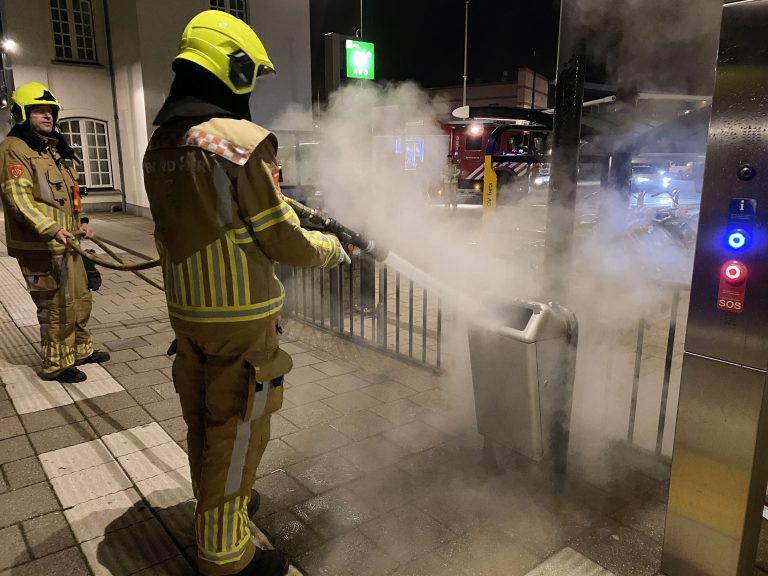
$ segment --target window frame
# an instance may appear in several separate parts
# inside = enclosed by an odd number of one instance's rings
[[[219,10],[230,14],[242,20],[243,22],[248,23],[249,11],[248,0],[209,0],[210,9],[215,10]],[[241,4],[243,8],[238,8],[236,4]]]
[[[93,0],[49,0],[49,7],[54,48],[54,61],[59,62],[85,64],[99,64],[99,60],[93,14]],[[89,34],[85,33],[83,21],[78,22],[78,15],[82,21],[83,14],[88,18],[87,26]],[[90,41],[91,47],[80,46],[80,39]],[[83,4],[88,7],[87,13],[82,10]],[[79,56],[81,51],[87,54],[83,57]],[[75,3],[78,3],[79,10],[75,10]],[[88,53],[92,53],[92,58],[88,58]],[[58,31],[56,29],[57,23],[60,27]],[[61,42],[56,38],[61,37]],[[81,32],[77,33],[79,27]]]
[[[95,117],[64,117],[59,120],[61,131],[68,139],[70,144],[82,161],[78,182],[92,191],[103,191],[115,189],[114,173],[112,163],[112,153],[109,134],[109,123]],[[78,121],[80,145],[76,144],[70,136],[74,133],[70,130],[64,130],[64,123],[70,123]],[[87,132],[87,122],[94,122],[94,127],[98,125],[103,126],[104,130],[103,134],[105,142],[103,146],[98,143],[98,136],[102,135],[96,130],[92,133]],[[100,162],[107,161],[107,172],[102,171],[100,165],[98,172],[91,172],[91,161]],[[109,179],[108,183],[93,184],[93,174],[98,174],[101,180],[106,174]],[[92,150],[98,150],[105,149],[106,157],[102,158],[98,153],[92,158]],[[92,145],[88,143],[88,135],[94,135],[97,144]]]

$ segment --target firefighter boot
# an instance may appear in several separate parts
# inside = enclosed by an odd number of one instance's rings
[[[54,375],[46,376],[42,377],[46,380],[57,381],[61,383],[77,383],[85,381],[87,379],[87,375],[80,370],[74,367],[69,367]]]
[[[268,549],[261,549],[256,551],[253,559],[238,576],[283,576],[288,573],[289,565],[288,560],[284,553],[278,550]]]
[[[106,362],[110,360],[110,354],[107,352],[99,350],[94,350],[90,355],[76,362],[76,365],[79,365],[91,363],[96,363],[100,364]]]

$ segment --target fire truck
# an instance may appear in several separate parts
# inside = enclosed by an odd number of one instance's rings
[[[461,192],[477,195],[478,202],[483,189],[485,156],[492,156],[492,165],[497,176],[499,190],[507,189],[515,198],[528,193],[532,187],[545,185],[549,179],[549,138],[552,128],[552,116],[539,111],[514,108],[494,108],[470,108],[470,116],[464,121],[446,123],[445,128],[450,134],[449,154],[456,160],[460,171],[458,185]]]

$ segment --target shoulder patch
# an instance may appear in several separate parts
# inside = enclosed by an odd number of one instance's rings
[[[23,175],[25,169],[22,164],[12,163],[7,166],[8,174],[12,179],[17,180]]]
[[[229,141],[219,136],[205,132],[199,128],[188,131],[184,139],[184,145],[198,147],[218,155],[234,163],[242,166],[247,162],[252,152]]]

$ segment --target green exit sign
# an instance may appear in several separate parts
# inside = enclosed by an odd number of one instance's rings
[[[373,80],[375,68],[374,63],[374,44],[355,40],[348,39],[346,42],[346,74],[348,78],[363,79],[368,79]]]

